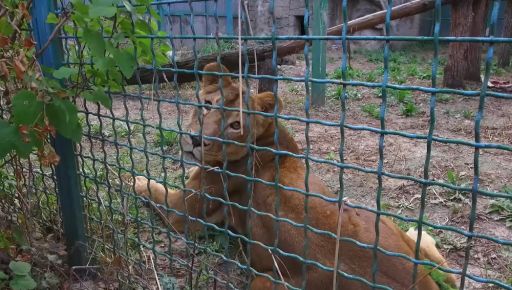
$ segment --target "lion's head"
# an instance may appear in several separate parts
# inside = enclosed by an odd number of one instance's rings
[[[240,103],[239,83],[235,82],[228,76],[223,76],[221,81],[219,76],[211,75],[204,75],[202,81],[199,96],[201,102],[206,107],[196,107],[191,114],[188,126],[188,131],[191,135],[183,134],[181,144],[185,158],[203,162],[209,165],[215,165],[223,162],[222,139],[245,143],[250,133],[252,140],[256,140],[263,134],[274,128],[274,118],[250,113],[250,126],[247,122],[246,112],[243,116],[243,131],[241,126],[239,109]],[[250,97],[249,110],[270,113],[274,113],[276,102],[279,113],[282,107],[282,102],[269,92],[265,92]],[[227,162],[238,160],[247,155],[247,147],[224,142]],[[228,72],[227,68],[216,63],[210,63],[204,67],[204,72]],[[202,118],[203,127],[201,136],[201,127],[198,118]],[[224,103],[222,106],[222,95]],[[224,123],[222,121],[224,114]],[[214,106],[213,108],[207,106]]]

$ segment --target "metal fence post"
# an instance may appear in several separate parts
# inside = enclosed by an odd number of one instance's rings
[[[60,157],[60,161],[56,169],[56,177],[58,192],[58,197],[68,255],[68,262],[70,267],[85,265],[87,261],[86,256],[87,247],[86,242],[80,182],[77,169],[77,160],[74,151],[74,145],[72,141],[58,134],[53,141],[56,152]],[[47,42],[54,29],[55,25],[46,23],[47,15],[56,10],[56,1],[52,0],[46,1],[34,1],[31,9],[33,32],[38,51]],[[63,48],[59,38],[55,38],[38,60],[42,67],[58,68],[61,64],[63,59]]]
[[[226,26],[226,35],[232,36],[234,34],[233,25],[233,19],[234,21],[233,12],[233,5],[232,0],[226,0],[225,4]],[[241,17],[239,14],[238,17]],[[218,5],[217,2],[216,5]]]
[[[316,79],[325,79],[326,75],[326,42],[328,41],[316,39],[312,41],[312,77]],[[326,36],[326,24],[327,0],[315,0],[313,3],[313,36]],[[323,106],[325,103],[326,85],[322,83],[312,83],[311,90],[312,105]]]

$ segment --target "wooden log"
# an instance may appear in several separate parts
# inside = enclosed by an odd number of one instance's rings
[[[403,18],[425,12],[432,9],[435,5],[435,0],[415,0],[392,8],[391,17],[392,20]],[[348,34],[374,27],[385,22],[386,10],[382,10],[347,22]],[[180,70],[194,70],[195,64],[200,70],[209,63],[217,61],[217,54],[213,54],[203,56],[197,59],[191,57],[177,61],[175,65],[171,64],[163,66],[165,68],[176,68]],[[282,57],[301,52],[306,42],[302,40],[294,40],[279,44],[276,48],[278,57]],[[254,63],[254,50],[256,53],[258,62],[263,62],[267,59],[272,57],[272,44],[248,48],[247,54],[249,63]],[[155,78],[155,69],[140,68],[134,76],[126,82],[130,85],[139,84],[149,84],[153,82]],[[223,52],[220,57],[221,63],[233,72],[238,71],[238,50]],[[177,83],[183,83],[195,81],[194,73],[177,72]],[[343,24],[341,24],[327,29],[327,35],[332,36],[338,36],[342,34]],[[164,72],[168,80],[172,82],[174,76],[174,72],[169,70]],[[444,5],[452,0],[443,0]]]

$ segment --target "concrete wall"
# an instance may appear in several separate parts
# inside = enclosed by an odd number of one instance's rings
[[[192,2],[194,13],[194,21],[193,25],[196,35],[214,35],[217,30],[216,17],[212,16],[217,8],[219,25],[218,29],[220,34],[225,35],[229,33],[226,29],[227,24],[228,0],[209,0],[201,2]],[[301,35],[305,10],[304,0],[274,0],[275,27],[277,35]],[[168,13],[162,17],[163,29],[170,32],[174,35],[192,35],[192,26],[190,22],[190,10],[188,2],[162,5],[159,11]],[[273,23],[270,11],[271,0],[252,0],[248,2],[249,17],[255,35],[271,35]],[[391,25],[391,34],[413,36],[429,34],[430,25],[430,14],[427,13],[393,21]],[[353,19],[385,9],[387,1],[379,0],[349,0],[348,5],[349,20]],[[327,28],[342,23],[341,0],[325,0],[329,2],[326,18]],[[383,24],[374,28],[354,33],[353,35],[385,35]],[[231,0],[231,8],[234,17],[232,25],[235,36],[238,32],[237,25],[238,0]],[[358,41],[351,43],[352,47],[359,46],[367,48],[379,47],[383,43],[374,41]],[[176,48],[190,49],[193,43],[193,39],[175,41]],[[313,16],[313,4],[314,0],[310,0],[310,32],[314,21]],[[206,41],[197,39],[196,45],[199,49]],[[395,0],[393,5],[398,5],[411,0]],[[168,14],[177,14],[184,12],[182,16]]]

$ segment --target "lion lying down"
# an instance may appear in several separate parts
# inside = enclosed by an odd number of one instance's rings
[[[279,184],[287,188],[305,189],[305,166],[302,159],[281,155],[279,159],[279,174],[275,169],[275,154],[267,150],[258,150],[253,158],[255,167],[249,172],[247,167],[248,151],[246,147],[230,143],[225,145],[225,152],[228,160],[226,170],[235,175],[222,176],[214,170],[195,168],[186,184],[187,191],[168,190],[162,185],[138,175],[135,179],[135,191],[140,195],[190,216],[215,224],[228,224],[239,233],[270,247],[275,244],[277,228],[278,232],[277,248],[286,253],[293,254],[332,268],[335,264],[336,238],[324,234],[307,230],[308,250],[304,252],[305,234],[304,227],[290,224],[289,220],[302,225],[306,222],[313,228],[337,234],[339,206],[316,196],[309,196],[306,221],[304,194],[281,187],[277,193],[274,186],[254,181],[252,200],[248,191],[247,180],[240,176],[252,176],[273,183],[277,174]],[[245,123],[242,135],[239,111],[235,110],[223,111],[225,120],[222,124],[222,113],[220,109],[205,107],[194,110],[190,119],[189,130],[194,135],[183,135],[181,144],[186,158],[214,167],[223,168],[222,142],[196,136],[200,130],[197,114],[203,114],[203,136],[215,137],[245,143],[250,129]],[[282,277],[273,277],[278,281],[282,280],[295,287],[300,287],[306,278],[306,289],[332,289],[333,272],[324,270],[313,264],[308,265],[303,274],[303,262],[296,258],[274,251],[274,258],[269,250],[256,243],[248,243],[251,267],[258,272],[273,276],[274,261],[278,263]],[[273,118],[251,114],[250,125],[254,145],[300,154],[299,149],[292,136],[281,125],[276,128]],[[404,258],[387,256],[379,251],[377,255],[378,269],[375,282],[395,289],[412,289],[413,263]],[[343,206],[341,221],[341,237],[352,239],[368,245],[375,244],[375,213]],[[363,248],[349,241],[342,240],[339,244],[339,269],[347,274],[363,278],[372,283],[373,252],[371,248]],[[379,227],[379,248],[414,257],[415,241],[404,233],[389,219],[381,216]],[[200,94],[201,101],[208,105],[221,105],[221,96],[218,76],[203,76]],[[276,99],[273,94],[267,92],[250,97],[250,108],[254,111],[273,113]],[[225,107],[239,108],[239,86],[225,75],[222,80]],[[200,231],[203,225],[171,213],[169,220],[176,231],[183,232],[188,222],[188,231]],[[422,239],[421,258],[446,266],[445,261],[433,244],[422,243],[431,239]],[[417,289],[440,289],[423,267],[418,267]],[[337,196],[330,192],[318,177],[309,174],[309,191],[332,198]],[[207,198],[201,191],[225,201],[224,184],[230,202],[251,207],[261,213],[232,206],[227,210],[228,218],[224,219],[225,205]],[[339,276],[339,289],[371,289],[367,284]],[[265,276],[256,274],[250,285],[250,289],[272,289],[272,281]],[[206,66],[203,70],[212,72],[228,71],[225,67],[214,63]],[[455,285],[455,278],[447,274],[446,282]],[[274,141],[275,129],[279,132],[278,147]],[[279,100],[277,104],[280,112],[283,103]],[[268,215],[278,216],[281,220],[277,221]],[[277,197],[280,201],[280,207],[276,208]],[[286,289],[282,282],[277,288]]]

